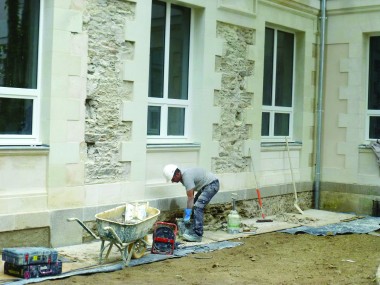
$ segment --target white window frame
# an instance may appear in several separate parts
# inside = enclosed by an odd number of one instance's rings
[[[169,41],[170,29],[170,10],[173,3],[161,1],[167,4],[166,5],[167,9],[166,14],[165,37],[164,72],[164,77],[163,98],[149,97],[147,98],[148,106],[161,106],[160,135],[147,135],[147,144],[168,144],[187,143],[191,142],[190,137],[191,139],[192,105],[192,73],[193,65],[191,64],[193,60],[193,42],[194,20],[194,12],[191,7],[183,6],[190,9],[191,9],[190,24],[189,52],[188,83],[188,96],[187,100],[173,99],[168,99],[169,61],[169,47],[170,45]],[[185,109],[185,113],[184,136],[179,136],[167,135],[168,113],[169,107],[179,107]]]
[[[369,131],[370,125],[369,127],[370,121],[370,117],[380,117],[380,110],[368,110],[367,108],[366,117],[366,132],[365,130],[366,141],[375,141],[378,139],[373,139],[369,138]]]
[[[39,31],[38,48],[37,85],[37,89],[16,88],[4,87],[0,87],[0,97],[3,98],[29,99],[33,100],[32,133],[31,135],[0,135],[0,145],[14,146],[27,145],[41,145],[40,136],[40,112],[41,90],[41,85],[42,57],[42,48],[43,29],[44,23],[43,18],[44,4],[44,0],[40,0],[40,8]]]
[[[284,29],[280,29],[275,27],[269,26],[265,26],[275,31],[274,41],[273,70],[272,93],[272,101],[271,106],[266,105],[262,105],[262,113],[269,113],[270,119],[269,131],[269,135],[265,136],[261,135],[261,142],[285,142],[285,136],[274,136],[274,118],[276,113],[290,114],[289,121],[289,135],[286,137],[293,141],[294,114],[295,96],[295,79],[296,59],[297,41],[295,32],[290,30]],[[275,106],[275,102],[276,72],[277,68],[276,64],[277,54],[277,32],[280,31],[290,33],[294,35],[293,61],[292,82],[292,107]],[[264,85],[263,88],[264,91]],[[261,134],[261,128],[260,131]]]
[[[372,110],[368,109],[368,101],[369,83],[370,77],[369,73],[370,57],[370,38],[373,37],[380,37],[380,34],[376,33],[378,34],[372,34],[368,36],[367,41],[367,63],[366,67],[367,73],[366,97],[366,110],[365,129],[365,140],[368,141],[376,141],[376,139],[371,139],[369,138],[370,118],[376,116],[376,117],[380,117],[380,109],[378,110]]]

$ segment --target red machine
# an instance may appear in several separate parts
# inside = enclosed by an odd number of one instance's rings
[[[151,253],[156,254],[163,254],[172,255],[174,251],[175,247],[175,241],[177,233],[177,227],[176,225],[172,223],[160,222],[156,222],[153,228],[153,241],[151,251]]]

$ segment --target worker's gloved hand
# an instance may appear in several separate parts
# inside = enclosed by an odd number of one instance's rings
[[[192,209],[188,209],[188,208],[184,210],[184,216],[183,220],[185,223],[189,223],[190,222],[191,212],[192,214]]]

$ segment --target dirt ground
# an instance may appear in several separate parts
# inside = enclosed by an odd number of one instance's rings
[[[110,284],[166,284],[189,284],[193,285],[214,284],[332,284],[376,284],[376,272],[380,263],[380,236],[365,234],[353,234],[329,236],[315,236],[307,234],[290,235],[286,233],[273,232],[250,236],[236,240],[244,243],[234,248],[223,249],[211,252],[192,254],[185,257],[168,259],[163,261],[131,267],[127,267],[122,270],[109,273],[101,273],[83,276],[78,276],[52,281],[47,281],[40,283],[45,285],[74,284]]]

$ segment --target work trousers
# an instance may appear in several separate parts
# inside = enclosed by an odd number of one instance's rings
[[[204,211],[204,209],[218,191],[219,189],[219,182],[218,180],[214,180],[214,181],[207,185],[202,188],[196,195],[194,199],[193,218],[194,216],[194,226],[193,231],[199,236],[203,236]]]

